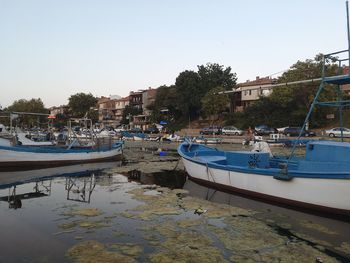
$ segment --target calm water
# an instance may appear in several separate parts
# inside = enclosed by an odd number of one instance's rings
[[[102,243],[129,243],[138,244],[144,247],[144,254],[138,257],[138,261],[142,262],[147,261],[144,255],[156,250],[144,240],[144,234],[139,227],[150,223],[140,220],[123,217],[119,214],[142,203],[134,199],[128,191],[135,188],[139,188],[141,184],[156,184],[166,187],[187,189],[190,195],[213,202],[228,204],[258,212],[254,215],[255,219],[275,224],[282,235],[296,236],[307,240],[313,247],[321,243],[326,247],[327,254],[334,257],[343,262],[350,261],[350,256],[334,249],[344,242],[350,243],[350,223],[308,214],[213,190],[186,180],[183,172],[162,172],[154,174],[144,174],[138,171],[131,172],[127,175],[123,175],[113,172],[108,164],[106,169],[97,172],[75,171],[76,176],[65,176],[41,179],[16,185],[8,185],[0,187],[0,224],[1,236],[0,243],[1,253],[0,262],[74,262],[65,255],[69,248],[84,240],[96,240]],[[75,222],[76,218],[66,214],[76,208],[97,208],[104,213],[93,218],[106,226],[91,229],[77,228],[66,232],[59,225]],[[46,175],[43,171],[28,171],[28,173],[36,173],[48,176],[52,175],[52,171],[48,170]],[[187,213],[186,216],[198,217]],[[184,215],[176,215],[179,219]]]

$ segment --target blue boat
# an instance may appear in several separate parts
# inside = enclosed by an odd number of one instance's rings
[[[109,145],[95,145],[92,147],[75,148],[52,146],[35,147],[18,145],[14,146],[0,146],[0,171],[21,169],[24,168],[28,168],[32,169],[40,167],[50,167],[93,162],[102,162],[121,159],[123,142],[116,142]]]

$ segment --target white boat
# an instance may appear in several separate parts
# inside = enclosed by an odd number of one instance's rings
[[[202,137],[198,137],[193,140],[197,143],[204,144],[221,144],[223,139],[221,138],[216,138],[208,137],[200,136]]]
[[[27,134],[23,132],[20,132],[16,134],[17,138],[17,142],[22,145],[25,146],[50,146],[55,145],[55,143],[52,139],[52,141],[42,140],[44,141],[35,141],[31,139],[30,138]]]
[[[308,142],[305,159],[294,159],[288,162],[288,159],[279,157],[271,157],[269,152],[259,152],[239,151],[235,152],[221,151],[199,144],[184,143],[179,146],[178,151],[181,157],[189,177],[196,181],[221,189],[237,192],[269,200],[296,206],[350,216],[350,164],[346,152],[350,152],[350,143],[318,141]],[[288,171],[284,170],[288,163]]]
[[[117,143],[96,147],[83,147],[75,148],[52,146],[33,147],[17,145],[15,146],[4,146],[0,145],[0,170],[11,169],[17,169],[21,167],[49,167],[74,164],[93,162],[97,162],[120,159],[122,154],[122,142],[115,142]]]

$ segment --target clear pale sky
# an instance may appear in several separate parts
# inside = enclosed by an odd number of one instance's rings
[[[260,76],[266,76],[288,68],[297,61],[312,58],[318,53],[329,53],[347,48],[345,1],[341,0],[189,0],[93,0],[0,0],[0,105],[5,107],[20,99],[41,98],[47,108],[56,105],[67,104],[69,96],[78,92],[90,92],[96,96],[108,96],[112,94],[127,96],[129,91],[174,84],[179,73],[185,70],[196,70],[197,66],[210,62],[232,67],[240,82]]]

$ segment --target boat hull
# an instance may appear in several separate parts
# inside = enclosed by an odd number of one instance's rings
[[[0,169],[1,171],[18,169],[25,168],[50,167],[68,165],[84,163],[97,162],[101,162],[113,160],[120,160],[122,156],[122,146],[120,145],[109,150],[103,151],[78,151],[56,152],[45,152],[42,149],[41,152],[34,152],[17,150],[11,149],[8,146],[6,149],[0,148]]]
[[[290,181],[276,180],[271,175],[267,175],[239,172],[208,167],[207,165],[198,163],[186,158],[182,157],[185,168],[191,179],[198,182],[221,190],[240,193],[245,195],[249,195],[257,198],[299,207],[329,213],[350,216],[350,180],[336,179],[294,178]]]

